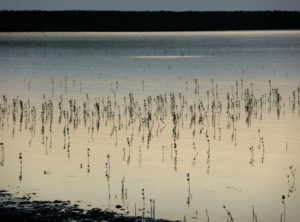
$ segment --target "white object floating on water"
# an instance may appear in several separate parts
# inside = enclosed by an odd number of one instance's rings
[[[199,55],[169,55],[167,56],[131,56],[128,58],[141,59],[177,59],[181,58],[179,59],[188,58],[202,58],[205,56]]]

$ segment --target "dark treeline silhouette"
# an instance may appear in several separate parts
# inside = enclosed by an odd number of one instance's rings
[[[197,12],[191,11],[181,12],[159,11],[148,12],[148,11],[139,12],[135,11],[0,11],[0,31],[190,31],[213,30],[243,30],[300,29],[300,12],[296,11],[253,11],[217,12]]]

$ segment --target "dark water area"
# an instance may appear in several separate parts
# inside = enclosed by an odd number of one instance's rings
[[[126,78],[132,76],[139,78],[147,77],[151,78],[160,77],[185,76],[190,78],[199,77],[203,80],[217,79],[224,80],[235,80],[236,76],[253,80],[258,76],[267,80],[271,78],[297,77],[299,69],[298,59],[300,42],[298,31],[265,31],[260,32],[252,31],[243,32],[204,32],[126,33],[13,33],[9,34],[1,33],[0,38],[0,54],[2,75],[17,75],[18,71],[25,73],[38,72],[40,76],[58,76],[72,74],[73,76],[88,75],[96,76],[100,74],[115,78]],[[9,64],[16,63],[14,68]]]

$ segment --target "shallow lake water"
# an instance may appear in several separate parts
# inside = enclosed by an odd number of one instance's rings
[[[239,32],[85,33],[0,33],[0,144],[0,188],[21,195],[25,193],[36,193],[35,200],[70,200],[84,208],[96,207],[121,212],[125,214],[177,220],[198,221],[215,221],[226,221],[230,212],[235,221],[253,221],[253,213],[259,221],[300,221],[300,197],[297,187],[298,172],[300,168],[300,31],[245,31]],[[115,205],[121,205],[123,209],[116,209]]]

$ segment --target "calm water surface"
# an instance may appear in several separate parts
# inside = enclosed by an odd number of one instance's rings
[[[223,205],[230,211],[235,221],[252,221],[252,205],[259,221],[279,221],[284,212],[281,196],[285,195],[286,221],[300,221],[300,196],[297,187],[298,172],[300,168],[300,105],[299,101],[300,67],[300,31],[247,31],[241,32],[186,32],[144,33],[0,33],[0,91],[1,95],[0,138],[0,189],[7,189],[13,193],[37,193],[35,199],[48,200],[70,200],[85,208],[97,207],[121,212],[131,215],[142,215],[151,217],[192,221],[207,221],[207,212],[211,221],[226,221],[227,215]],[[123,210],[114,209],[117,204],[122,205]]]

